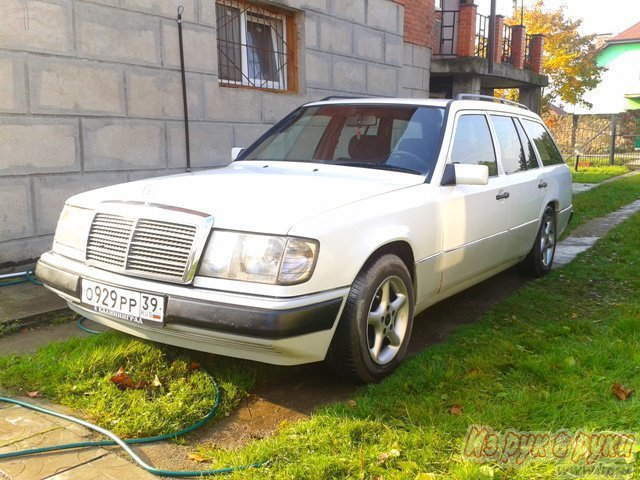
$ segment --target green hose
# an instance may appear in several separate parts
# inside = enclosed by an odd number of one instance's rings
[[[88,328],[82,323],[87,319],[84,317],[79,317],[76,322],[76,324],[79,329],[84,331],[90,334],[98,334],[102,333],[102,332]]]
[[[20,284],[29,282],[33,283],[37,285],[43,285],[35,276],[32,271],[28,271],[23,278],[19,278],[15,280],[12,280],[4,282],[0,282],[0,287]]]
[[[209,413],[198,422],[182,430],[167,434],[150,437],[126,440],[120,438],[111,432],[98,426],[72,416],[66,415],[25,402],[0,396],[0,402],[17,405],[28,409],[76,423],[110,438],[111,440],[80,442],[29,449],[0,454],[0,459],[11,458],[22,456],[69,449],[89,447],[114,446],[119,446],[141,467],[152,474],[169,477],[180,477],[209,476],[225,474],[250,468],[257,468],[264,466],[266,462],[240,466],[236,466],[212,470],[196,471],[174,471],[158,469],[144,462],[128,445],[152,443],[178,437],[191,432],[202,426],[214,416],[220,403],[220,393],[218,385],[213,378],[209,376],[215,388],[215,401]],[[90,333],[101,333],[86,327],[81,323],[86,319],[82,317],[77,320],[78,327]]]

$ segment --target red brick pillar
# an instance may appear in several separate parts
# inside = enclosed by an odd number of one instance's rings
[[[544,48],[544,34],[533,34],[531,37],[530,49],[531,63],[531,70],[534,72],[539,74],[542,73],[543,54]]]
[[[512,63],[513,67],[522,69],[524,65],[525,46],[526,34],[526,27],[523,25],[514,25],[512,28],[512,42],[511,47]]]
[[[503,47],[504,27],[504,16],[500,15],[496,15],[495,22],[494,50],[494,63],[498,64],[502,62]]]
[[[475,56],[476,22],[477,14],[477,6],[474,4],[461,4],[459,8],[459,24],[457,42],[457,56],[464,57],[470,57]]]

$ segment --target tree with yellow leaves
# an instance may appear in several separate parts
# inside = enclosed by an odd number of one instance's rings
[[[583,95],[588,91],[594,89],[601,80],[601,75],[607,68],[597,66],[596,60],[598,49],[596,42],[597,35],[580,35],[578,29],[582,22],[581,18],[576,21],[566,17],[564,5],[555,10],[545,10],[544,0],[537,0],[533,6],[524,8],[523,24],[527,27],[527,33],[532,34],[540,33],[545,35],[543,66],[543,73],[549,76],[549,86],[545,89],[542,101],[543,110],[547,110],[549,102],[561,102],[589,107],[592,105],[583,99]],[[507,23],[514,25],[521,22],[519,9]]]

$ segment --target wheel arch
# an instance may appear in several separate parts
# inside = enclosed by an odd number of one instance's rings
[[[376,248],[369,256],[358,271],[358,275],[361,272],[378,259],[386,254],[393,254],[399,257],[402,262],[404,263],[408,270],[412,281],[414,293],[414,301],[417,290],[415,264],[415,258],[412,246],[405,240],[393,240]]]

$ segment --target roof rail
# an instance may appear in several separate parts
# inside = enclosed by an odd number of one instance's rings
[[[531,110],[526,105],[513,101],[507,99],[490,96],[486,95],[474,94],[461,93],[456,96],[456,100],[466,100],[464,99],[473,100],[477,100],[495,102],[518,107],[528,110]]]
[[[316,101],[325,101],[337,99],[359,99],[368,98],[366,97],[354,95],[331,95]]]

